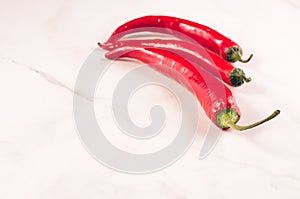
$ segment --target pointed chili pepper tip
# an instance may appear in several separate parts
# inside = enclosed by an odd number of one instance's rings
[[[104,43],[99,42],[97,43],[100,48],[102,48],[104,45]]]
[[[113,47],[112,43],[108,43],[106,42],[104,43],[98,42],[98,46],[103,49],[106,50],[111,50]]]
[[[248,62],[252,59],[253,55],[253,54],[250,55],[248,59],[244,60],[240,57],[242,57],[242,49],[240,47],[236,46],[230,48],[229,49],[226,54],[226,60],[230,62],[234,62],[239,61],[243,63],[247,63]]]
[[[280,110],[278,110],[274,111],[271,115],[262,120],[252,124],[245,126],[241,126],[236,124],[240,116],[239,115],[236,111],[230,108],[228,108],[221,112],[217,115],[217,123],[220,127],[224,129],[231,128],[241,131],[253,128],[262,124],[274,118],[278,115],[280,114]]]

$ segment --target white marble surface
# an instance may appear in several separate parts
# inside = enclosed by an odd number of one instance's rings
[[[19,1],[0,0],[0,161],[0,199],[53,199],[94,199],[99,198],[112,199],[125,198],[136,199],[140,198],[187,199],[205,198],[214,199],[226,199],[281,198],[296,199],[300,198],[300,125],[299,84],[298,80],[300,69],[299,58],[300,34],[300,0],[207,1],[198,0],[190,1],[177,0],[151,1],[142,0],[110,1],[57,0],[39,1],[35,0]],[[72,105],[73,89],[77,74],[83,62],[99,41],[104,41],[115,27],[126,20],[146,14],[162,14],[188,18],[208,25],[231,37],[243,46],[245,54],[255,53],[254,59],[247,65],[236,64],[253,78],[253,82],[239,89],[235,89],[234,93],[243,113],[242,123],[249,123],[265,116],[277,108],[282,110],[281,116],[265,125],[242,134],[231,131],[223,136],[212,153],[205,160],[197,160],[204,136],[199,133],[194,143],[184,157],[167,169],[148,175],[131,175],[115,172],[101,165],[90,156],[80,142],[74,126]],[[110,122],[109,99],[100,102],[103,112],[102,117]],[[167,103],[170,96],[162,91],[155,97],[163,103]],[[144,118],[145,112],[133,108],[132,111]]]

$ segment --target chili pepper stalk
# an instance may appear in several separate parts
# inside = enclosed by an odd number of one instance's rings
[[[271,115],[262,120],[249,125],[243,126],[238,125],[236,124],[239,119],[240,116],[239,115],[236,111],[230,108],[229,108],[227,109],[226,109],[217,114],[216,118],[218,126],[224,129],[230,128],[241,131],[253,128],[262,124],[274,118],[278,115],[280,114],[280,110],[278,110],[274,111]]]

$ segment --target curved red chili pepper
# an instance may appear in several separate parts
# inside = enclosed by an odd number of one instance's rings
[[[240,117],[240,111],[230,90],[221,82],[206,71],[201,68],[196,68],[193,64],[176,54],[162,49],[134,48],[127,47],[129,48],[118,48],[112,51],[107,52],[105,56],[109,59],[128,58],[132,58],[147,64],[156,70],[180,83],[194,93],[207,115],[218,127],[223,129],[232,128],[239,130],[245,130],[261,124],[277,116],[281,112],[277,110],[271,115],[265,119],[256,123],[246,126],[240,126],[236,124]],[[182,76],[186,81],[182,81]]]
[[[187,20],[170,16],[144,16],[130,21],[118,27],[112,34],[106,43],[112,43],[129,34],[144,31],[164,33],[170,34],[179,38],[184,39],[190,38],[205,47],[219,55],[225,59],[230,62],[234,62],[239,61],[246,63],[253,57],[252,53],[246,61],[241,59],[242,54],[242,50],[240,46],[230,39],[221,34],[213,29],[201,24]]]
[[[198,45],[189,42],[177,40],[165,40],[155,39],[153,40],[127,40],[117,41],[113,43],[104,45],[100,43],[98,43],[99,46],[107,50],[111,50],[117,48],[135,47],[146,48],[155,48],[164,49],[175,53],[195,63],[196,66],[202,67],[231,86],[238,86],[243,85],[244,81],[249,82],[252,78],[246,78],[244,73],[241,69],[233,67],[231,64],[214,53],[204,48],[198,44]]]

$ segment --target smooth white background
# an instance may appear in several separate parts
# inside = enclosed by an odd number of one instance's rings
[[[204,1],[174,0],[154,1],[138,0],[116,1],[51,0],[43,1],[34,0],[20,1],[0,0],[0,7],[0,198],[11,199],[64,199],[129,198],[186,199],[207,198],[211,199],[266,198],[278,199],[282,198],[295,199],[300,197],[300,153],[299,82],[300,6],[300,0],[278,0],[226,1],[216,0]],[[187,18],[207,25],[234,39],[243,47],[245,55],[254,54],[253,60],[247,64],[234,64],[243,69],[254,81],[233,91],[243,114],[240,123],[245,124],[258,120],[279,108],[282,112],[279,117],[261,127],[242,133],[231,131],[225,133],[212,153],[205,160],[197,160],[205,134],[200,132],[192,146],[185,156],[170,167],[157,173],[137,176],[118,173],[103,166],[92,158],[81,144],[73,120],[72,99],[73,95],[72,90],[81,66],[98,41],[104,41],[117,26],[130,19],[147,14],[161,14]],[[138,103],[156,89],[150,88],[134,98],[135,106],[130,106],[132,118],[136,123],[147,124],[147,113]],[[164,104],[173,115],[179,114],[180,110],[168,92],[161,89],[149,101]],[[110,109],[110,100],[105,93],[97,93],[103,97],[97,102],[99,109],[97,116],[113,128]],[[106,89],[109,93],[113,86],[106,80]],[[116,69],[111,75],[120,75]],[[153,145],[156,151],[162,146]],[[148,147],[146,152],[153,150]]]

